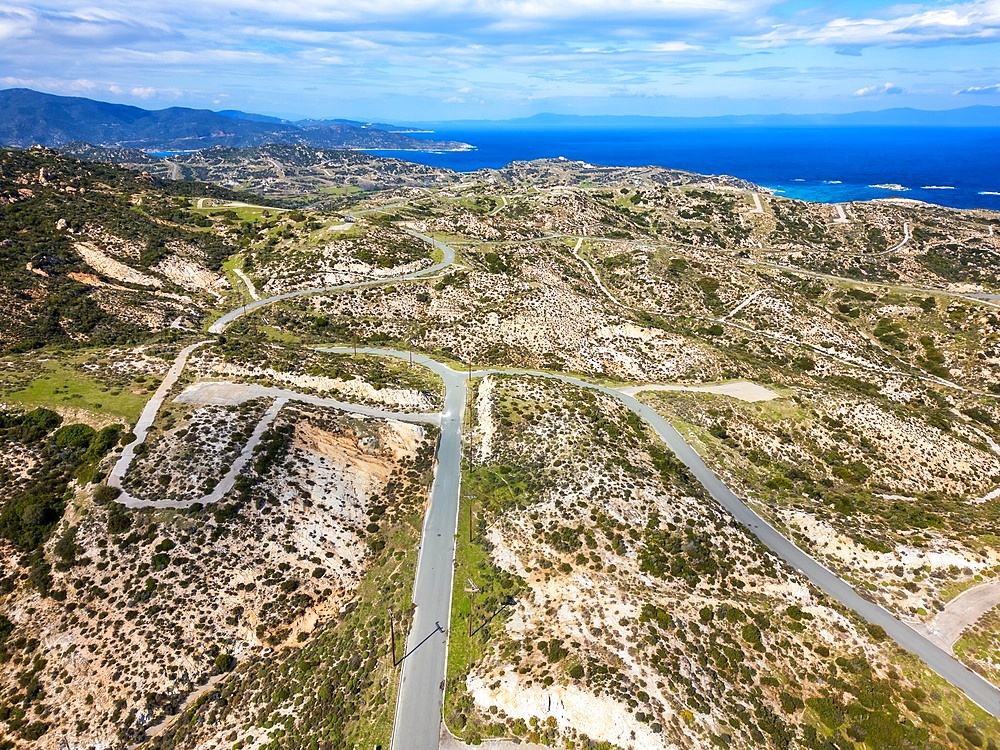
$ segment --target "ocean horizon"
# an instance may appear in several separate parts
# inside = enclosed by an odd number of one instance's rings
[[[905,198],[955,208],[1000,210],[1000,128],[960,128],[873,126],[827,127],[740,127],[703,129],[515,128],[450,128],[445,122],[426,133],[414,133],[412,137],[465,142],[475,147],[464,151],[419,151],[365,150],[376,155],[392,156],[413,162],[467,172],[485,168],[501,168],[514,161],[562,157],[603,166],[659,166],[710,175],[729,175],[747,180],[778,195],[813,202],[838,203],[886,198]]]

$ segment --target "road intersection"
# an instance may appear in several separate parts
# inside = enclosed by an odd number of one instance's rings
[[[644,420],[702,484],[711,497],[773,553],[830,596],[871,623],[881,626],[897,644],[919,657],[925,664],[993,716],[1000,719],[1000,691],[917,631],[871,601],[776,530],[731,491],[672,426],[653,409],[626,392],[575,377],[539,371],[498,369],[459,371],[419,353],[357,347],[358,354],[404,358],[427,368],[441,377],[446,389],[435,476],[425,517],[413,593],[415,613],[403,656],[392,744],[392,750],[436,750],[440,743],[457,525],[462,453],[462,421],[469,379],[501,374],[548,378],[611,395]],[[236,309],[218,319],[208,331],[221,335],[233,321],[258,308],[291,298],[418,279],[435,273],[454,263],[456,253],[444,243],[411,231],[412,235],[431,244],[443,253],[443,260],[420,271],[399,276],[326,287],[299,290],[259,300]],[[143,413],[135,429],[138,440],[126,448],[109,481],[120,484],[136,444],[141,443],[161,403],[184,368],[188,355],[205,341],[184,348]],[[355,351],[354,347],[325,347],[322,351],[346,353]]]

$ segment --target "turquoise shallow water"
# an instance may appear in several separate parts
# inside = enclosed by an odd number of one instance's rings
[[[452,129],[441,123],[434,132],[416,137],[461,141],[475,145],[475,150],[454,152],[375,151],[371,152],[461,171],[501,167],[512,161],[561,156],[600,165],[642,166],[651,164],[709,174],[727,174],[740,177],[789,197],[828,203],[895,197],[909,198],[959,208],[985,208],[1000,210],[1000,128],[806,127],[793,128],[745,127],[707,129],[577,129],[475,128]],[[906,190],[889,189],[887,185],[898,186]]]

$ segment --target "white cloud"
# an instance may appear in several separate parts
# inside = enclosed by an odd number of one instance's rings
[[[157,89],[150,87],[134,87],[130,90],[130,94],[135,97],[143,99],[147,99],[151,98],[157,94]]]
[[[654,52],[671,53],[698,51],[702,47],[690,44],[683,41],[670,41],[650,45],[649,50]]]
[[[901,88],[890,82],[887,82],[879,86],[864,87],[855,91],[853,95],[857,97],[863,97],[900,94],[904,92]]]
[[[30,34],[35,22],[36,15],[28,10],[21,8],[12,8],[10,9],[0,10],[0,39],[11,39]]]
[[[52,77],[23,78],[21,77],[7,76],[0,79],[0,84],[12,87],[23,87],[63,94],[75,94],[90,91],[98,86],[94,81],[83,78],[70,80]]]
[[[986,86],[975,86],[969,87],[955,91],[954,94],[959,95],[979,95],[1000,94],[1000,83]]]
[[[610,4],[604,0],[357,0],[351,4],[338,0],[301,0],[293,4],[276,5],[270,0],[206,0],[203,5],[212,9],[212,14],[231,13],[239,15],[246,11],[262,16],[269,16],[287,21],[316,21],[337,22],[408,17],[439,17],[443,16],[491,18],[514,24],[518,19],[535,20],[591,17],[676,18],[674,17],[756,13],[772,3],[767,0],[617,0]]]
[[[888,14],[884,17],[837,18],[817,26],[775,25],[769,33],[744,38],[744,44],[753,47],[778,47],[794,42],[835,47],[842,50],[875,46],[894,47],[954,43],[985,43],[1000,40],[1000,0],[977,0],[973,2],[928,7],[912,6],[900,6],[894,10],[904,9],[912,12],[901,14]]]

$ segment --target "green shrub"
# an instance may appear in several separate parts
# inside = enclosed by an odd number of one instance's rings
[[[117,502],[111,502],[108,507],[107,524],[107,530],[109,534],[114,535],[122,534],[132,527],[132,518],[125,506]]]
[[[120,488],[107,485],[108,484],[99,484],[95,490],[94,495],[94,501],[96,505],[103,506],[116,499],[121,493]]]
[[[89,448],[91,442],[96,434],[95,430],[87,425],[81,424],[72,424],[63,427],[56,431],[53,437],[54,444],[59,447],[72,447],[85,449]]]

